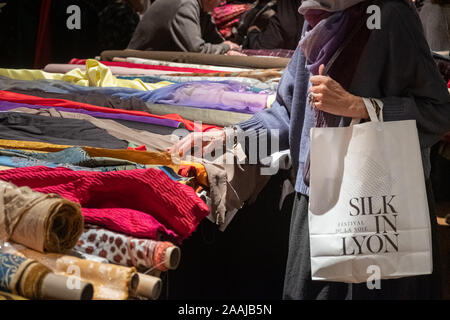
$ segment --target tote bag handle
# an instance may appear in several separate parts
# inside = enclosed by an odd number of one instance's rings
[[[380,121],[378,118],[375,111],[371,101],[367,98],[363,98],[363,101],[365,105],[369,115],[371,121],[374,122],[383,122],[383,117],[382,112],[381,110],[380,113]],[[357,124],[359,124],[361,120],[360,118],[353,118],[350,124],[350,126]],[[381,103],[382,105],[381,101],[378,100],[377,103]],[[381,109],[382,111],[382,106],[381,105]]]

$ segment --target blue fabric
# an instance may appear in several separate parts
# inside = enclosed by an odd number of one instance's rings
[[[11,288],[12,284],[17,272],[21,265],[23,263],[28,259],[23,257],[22,257],[11,254],[5,253],[0,252],[0,291],[6,291],[4,292],[14,293],[15,289]]]
[[[190,179],[178,175],[172,168],[164,166],[139,164],[127,160],[103,157],[90,157],[84,149],[77,147],[72,147],[56,152],[47,152],[43,153],[30,151],[11,149],[0,149],[0,165],[15,168],[37,166],[43,166],[52,168],[61,167],[67,168],[76,171],[95,171],[104,172],[139,169],[156,168],[161,170],[174,181],[187,181]]]

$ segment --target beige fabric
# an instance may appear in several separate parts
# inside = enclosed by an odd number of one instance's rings
[[[235,67],[239,67],[261,69],[285,68],[291,59],[286,58],[264,57],[238,56],[233,56],[187,52],[146,51],[135,50],[129,49],[124,50],[108,50],[101,53],[102,60],[111,60],[116,57],[132,57],[148,59],[159,60],[183,63],[188,63]]]
[[[179,115],[185,119],[193,121],[200,121],[204,123],[212,124],[218,126],[230,126],[249,119],[254,115],[249,114],[227,111],[212,109],[205,109],[192,107],[188,107],[172,105],[160,105],[156,104],[146,103],[147,111],[150,113],[157,115],[165,115],[175,113]]]
[[[64,199],[55,194],[45,194],[34,191],[27,187],[18,187],[10,183],[0,180],[0,239],[5,242],[11,240],[41,252],[61,252],[74,247],[83,230],[83,219],[79,205]],[[54,221],[58,221],[57,230],[54,225]]]

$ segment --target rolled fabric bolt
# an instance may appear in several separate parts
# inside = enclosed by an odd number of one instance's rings
[[[147,275],[140,273],[138,273],[139,279],[139,284],[136,292],[137,296],[142,296],[146,298],[154,300],[158,299],[161,293],[162,287],[162,283],[161,279],[156,277]]]
[[[0,180],[0,240],[5,242],[10,240],[24,245],[40,252],[63,252],[74,247],[83,230],[84,222],[79,205],[73,202],[67,200],[55,194],[45,194],[34,191],[27,187],[18,187],[13,184]]]
[[[92,285],[81,281],[79,288],[68,288],[66,285],[68,277],[62,276],[58,276],[52,273],[50,269],[37,261],[13,254],[1,252],[0,257],[1,264],[0,267],[0,289],[9,293],[22,296],[29,299],[62,299],[67,300],[92,299]]]
[[[180,261],[181,255],[181,251],[179,247],[175,246],[172,246],[167,248],[165,254],[164,265],[167,269],[171,270],[175,270],[178,266]]]
[[[157,269],[163,271],[176,269],[179,263],[181,254],[180,249],[170,242],[165,242],[147,239],[142,239],[136,238],[95,226],[86,225],[84,230],[77,243],[75,250],[85,253],[97,256],[102,256],[112,263],[117,264],[137,267],[139,270],[144,269]]]
[[[0,291],[0,300],[29,300],[25,298],[20,296],[9,293],[2,291]]]
[[[29,249],[17,244],[11,243],[8,247],[3,249],[10,253],[19,254],[37,260],[52,270],[56,274],[69,277],[69,282],[74,286],[81,281],[88,282],[93,285],[94,292],[93,299],[110,300],[125,300],[134,295],[140,282],[135,268],[131,268],[81,259],[72,256],[57,254],[45,254]]]
[[[79,281],[77,285],[69,286],[70,281],[69,277],[52,273],[50,273],[43,279],[42,286],[42,298],[52,300],[58,299],[69,300],[92,300],[94,292],[94,288],[92,284],[84,281]]]

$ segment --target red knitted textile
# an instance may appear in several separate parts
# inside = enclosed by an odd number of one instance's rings
[[[44,98],[0,90],[0,100],[18,103],[21,103],[33,105],[49,106],[70,108],[77,109],[82,109],[90,111],[94,111],[110,113],[117,113],[128,114],[138,116],[144,116],[162,119],[172,119],[183,123],[187,130],[194,131],[194,122],[184,119],[179,114],[155,115],[142,111],[136,111],[110,108],[97,106],[63,99],[56,99]],[[201,131],[205,131],[218,128],[218,126],[202,124]],[[200,128],[195,128],[196,132],[200,130]]]
[[[154,238],[150,231],[158,228],[150,219],[146,218],[144,214],[154,218],[176,234],[178,240],[182,240],[189,236],[196,228],[200,222],[209,212],[208,206],[196,195],[194,190],[188,186],[175,182],[159,169],[142,169],[107,172],[75,171],[64,168],[31,167],[6,170],[0,172],[0,179],[10,182],[18,186],[27,186],[36,191],[47,193],[55,193],[80,204],[85,221],[95,224],[100,224],[113,230],[139,237],[147,236]],[[149,230],[142,224],[150,222],[151,226]]]

